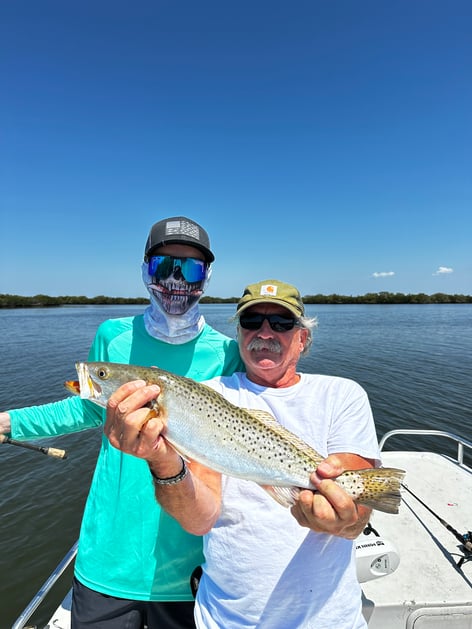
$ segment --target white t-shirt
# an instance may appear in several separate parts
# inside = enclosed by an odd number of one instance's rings
[[[195,615],[198,629],[334,629],[361,629],[367,626],[362,615],[361,592],[356,576],[353,542],[336,536],[316,533],[299,525],[288,509],[281,506],[255,483],[224,476],[221,514],[213,529],[204,537],[205,562],[196,600]],[[379,461],[380,455],[371,410],[366,393],[356,382],[338,377],[304,374],[296,385],[278,389],[261,387],[249,381],[245,374],[237,373],[230,377],[215,378],[209,384],[237,406],[268,411],[284,426],[300,436],[324,456],[337,452],[350,452]]]

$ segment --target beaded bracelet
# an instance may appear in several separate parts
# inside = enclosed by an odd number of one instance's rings
[[[181,457],[182,464],[182,468],[180,472],[176,475],[172,477],[164,478],[160,478],[155,475],[152,470],[150,470],[154,483],[158,485],[171,485],[176,484],[182,481],[187,475],[189,471],[184,459]]]

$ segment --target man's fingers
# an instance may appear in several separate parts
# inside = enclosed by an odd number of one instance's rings
[[[117,389],[110,397],[108,403],[108,407],[115,408],[125,399],[133,393],[146,385],[145,380],[136,380],[124,384]]]
[[[316,493],[306,490],[301,491],[297,502],[292,509],[292,513],[301,526],[306,526],[317,532],[324,532],[336,535],[341,535],[346,527],[356,523],[358,519],[357,509],[351,498],[332,480],[326,479],[318,482]]]
[[[338,485],[334,481],[326,479],[320,482],[317,489],[319,498],[318,506],[320,509],[323,502],[326,510],[332,509],[339,519],[344,520],[351,520],[356,513],[356,509],[351,497]]]
[[[125,437],[127,442],[131,438],[136,438],[136,433],[140,432],[143,426],[150,417],[155,417],[155,413],[144,407],[152,400],[158,396],[160,390],[157,385],[148,385],[142,380],[128,382],[117,389],[110,398],[107,407],[107,418],[105,426],[105,432],[113,443],[122,442]]]
[[[109,399],[108,407],[114,411],[115,415],[123,418],[133,411],[146,406],[151,400],[156,399],[160,390],[157,385],[147,385],[142,381],[134,381],[121,386]]]

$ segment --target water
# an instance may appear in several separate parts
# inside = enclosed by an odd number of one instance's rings
[[[469,439],[472,402],[472,305],[442,305],[319,305],[308,306],[308,314],[319,318],[312,350],[300,363],[301,370],[350,377],[363,385],[370,397],[379,436],[394,428],[426,428],[451,430]],[[97,429],[43,441],[40,443],[68,450],[67,460],[50,459],[44,455],[7,445],[0,445],[0,601],[0,629],[8,629],[19,614],[77,538],[84,504],[99,447],[100,436]],[[104,319],[141,313],[142,306],[82,306],[47,309],[0,310],[0,410],[53,401],[67,396],[61,383],[75,377],[74,362],[85,359],[97,327]],[[236,308],[231,305],[206,305],[202,307],[208,323],[234,337],[234,324],[228,321]],[[44,610],[33,617],[39,626],[45,623],[70,584],[70,571],[62,584],[54,589]],[[392,445],[407,448],[415,447],[415,437]]]

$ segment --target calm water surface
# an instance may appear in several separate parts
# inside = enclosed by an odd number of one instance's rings
[[[379,436],[394,428],[427,428],[451,430],[469,439],[472,402],[472,305],[400,305],[396,306],[316,305],[308,307],[308,315],[317,317],[319,324],[311,353],[300,362],[300,370],[348,377],[360,382],[369,393]],[[67,460],[51,460],[43,455],[7,445],[0,445],[0,601],[0,629],[8,629],[19,614],[77,538],[84,504],[99,447],[100,436],[97,429],[40,442],[68,450]],[[142,313],[142,306],[81,306],[47,309],[0,310],[0,410],[50,402],[66,397],[63,381],[75,377],[74,361],[85,360],[98,324],[105,319]],[[234,324],[229,321],[235,309],[235,305],[210,305],[202,307],[208,323],[234,337]],[[47,620],[58,600],[51,600],[42,613],[36,614],[35,620],[40,625]],[[70,587],[70,577],[52,592],[57,599]],[[392,442],[395,447],[414,447],[414,441]]]

